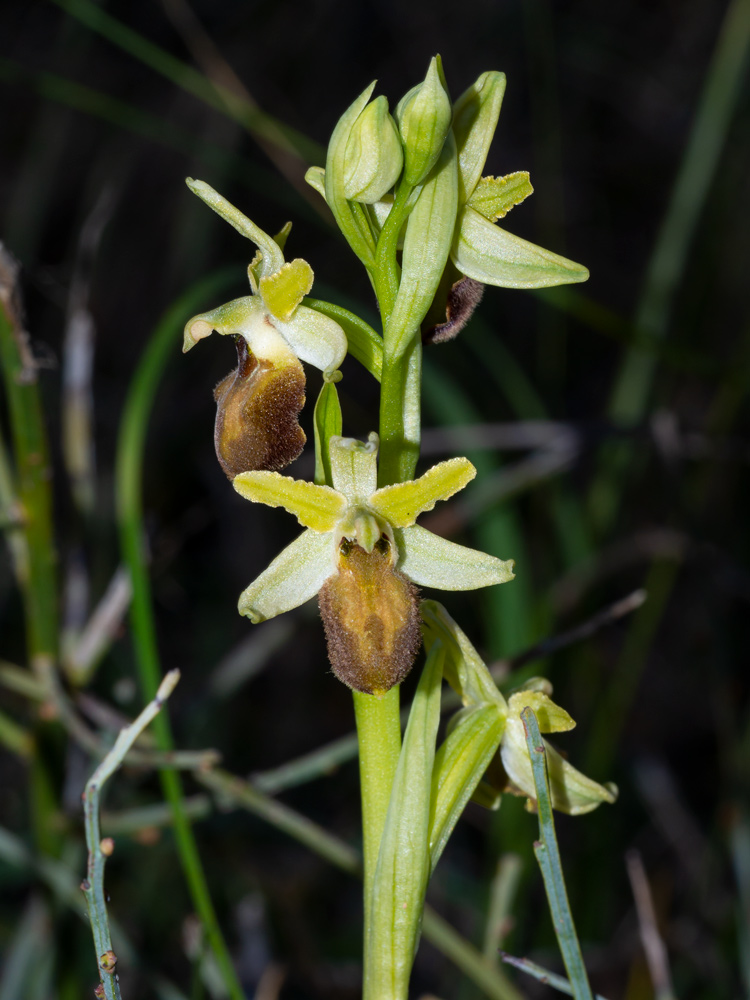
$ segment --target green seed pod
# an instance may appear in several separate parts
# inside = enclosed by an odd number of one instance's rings
[[[438,160],[451,125],[452,115],[451,102],[442,78],[442,66],[438,55],[431,60],[424,82],[407,93],[396,108],[396,115],[405,151],[404,179],[414,187],[421,183]]]
[[[344,161],[344,181],[343,190],[346,198],[370,205],[379,200],[394,186],[400,175],[403,167],[403,153],[397,127],[388,110],[387,98],[380,96],[367,105],[354,124],[347,144]]]

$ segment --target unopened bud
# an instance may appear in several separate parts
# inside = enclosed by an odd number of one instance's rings
[[[394,186],[400,175],[403,167],[403,155],[401,143],[396,125],[388,110],[386,97],[381,96],[367,105],[354,124],[347,144],[344,163],[344,193],[347,199],[369,204],[377,202]]]
[[[442,78],[442,68],[439,57],[433,57],[423,83],[409,91],[397,106],[396,115],[405,151],[404,177],[408,184],[415,185],[422,183],[438,159],[451,126],[452,114],[451,102]]]

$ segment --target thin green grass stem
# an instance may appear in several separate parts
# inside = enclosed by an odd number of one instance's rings
[[[133,594],[131,609],[131,622],[137,662],[144,699],[153,699],[161,680],[161,672],[144,543],[142,500],[142,476],[147,426],[159,383],[170,357],[178,351],[179,335],[184,319],[199,308],[200,304],[233,279],[233,271],[226,269],[196,284],[175,302],[157,326],[132,381],[122,420],[116,465],[119,528],[124,561],[130,571]],[[181,778],[176,771],[160,771],[163,792],[173,812],[175,838],[181,863],[193,904],[202,922],[208,943],[213,951],[232,1000],[245,1000],[217,920],[189,818],[185,809]],[[154,732],[158,749],[171,752],[174,743],[167,715],[161,714],[155,719]]]
[[[542,873],[554,928],[575,1000],[594,1000],[586,971],[569,904],[556,837],[549,785],[545,747],[533,709],[527,707],[521,713],[535,786],[541,840],[533,846]]]
[[[100,803],[103,785],[122,764],[126,754],[138,737],[158,714],[179,680],[179,671],[174,670],[164,677],[154,698],[143,710],[135,721],[120,732],[111,750],[101,762],[86,784],[83,800],[84,804],[85,833],[88,852],[87,877],[82,886],[88,909],[101,983],[106,1000],[121,1000],[116,954],[112,948],[104,882],[104,871],[107,857],[111,852],[111,846],[102,840],[100,829]]]
[[[9,414],[15,466],[15,481],[25,543],[25,569],[18,581],[22,592],[26,619],[27,645],[31,665],[42,676],[57,660],[58,626],[56,559],[52,523],[51,480],[47,442],[38,383],[38,372],[20,318],[15,312],[13,301],[17,277],[17,265],[3,251],[0,260],[0,356]]]

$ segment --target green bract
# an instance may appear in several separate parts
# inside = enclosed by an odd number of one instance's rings
[[[388,540],[398,571],[417,585],[447,590],[467,590],[506,582],[513,578],[512,563],[449,541],[415,524],[418,515],[432,509],[437,501],[447,499],[473,479],[476,471],[467,459],[459,458],[440,463],[416,480],[376,489],[378,437],[372,433],[367,444],[350,438],[331,437],[330,460],[334,488],[321,486],[268,472],[243,473],[234,479],[235,489],[245,498],[272,506],[281,506],[296,516],[305,529],[241,595],[238,610],[256,623],[303,604],[318,593],[325,582],[338,571],[338,557],[342,541],[353,542],[369,553],[383,536]]]
[[[344,159],[344,179],[343,192],[346,198],[367,204],[376,203],[392,188],[400,176],[403,165],[403,153],[396,125],[388,112],[388,104],[385,97],[381,96],[368,104],[356,120],[349,136]]]

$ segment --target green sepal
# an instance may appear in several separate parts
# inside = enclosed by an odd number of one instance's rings
[[[500,743],[505,725],[505,716],[497,704],[493,703],[464,710],[435,755],[432,783],[429,843],[431,871],[433,871],[452,832],[468,801],[472,797]]]
[[[399,569],[418,586],[454,591],[468,590],[505,583],[513,579],[513,560],[502,560],[489,554],[449,541],[418,525],[413,524],[405,528],[393,530],[400,553]]]
[[[348,200],[345,193],[346,177],[346,151],[354,125],[367,104],[377,81],[373,81],[359,96],[342,115],[333,131],[328,148],[325,171],[325,198],[342,233],[358,257],[369,270],[374,266],[375,242],[370,227],[368,214],[364,206]]]
[[[325,171],[323,167],[316,166],[309,167],[304,176],[304,180],[319,194],[325,199]]]
[[[521,289],[551,287],[556,285],[586,281],[590,274],[585,267],[511,234],[495,225],[474,209],[466,205],[460,214],[454,243],[451,252],[451,258],[460,272],[485,284]]]
[[[610,783],[603,785],[589,778],[570,764],[555,748],[543,739],[546,757],[551,804],[554,809],[573,815],[585,814],[598,807],[602,802],[613,803],[618,795],[616,786]],[[536,797],[534,776],[521,714],[527,708],[533,709],[536,697],[546,698],[534,692],[519,692],[511,697],[511,709],[508,715],[501,747],[502,764],[512,784],[510,791],[527,796],[531,803]],[[544,725],[550,725],[550,719],[548,714]],[[559,713],[564,710],[554,707]]]
[[[346,498],[351,506],[367,505],[377,486],[377,459],[379,442],[378,435],[371,431],[367,442],[347,437],[335,436],[329,440],[329,448],[332,478],[334,487]]]
[[[345,175],[343,189],[346,198],[366,204],[376,203],[396,184],[403,167],[403,150],[396,125],[388,110],[387,98],[380,96],[368,104],[355,122],[348,141],[345,160]]]
[[[458,206],[457,165],[455,145],[451,134],[445,141],[440,159],[425,182],[408,219],[403,249],[401,278],[393,310],[386,323],[385,340],[387,349],[398,357],[407,349],[410,339],[416,334],[433,300],[451,250]]]
[[[365,991],[366,996],[399,998],[407,996],[410,973],[420,934],[424,900],[429,874],[429,846],[430,804],[436,739],[440,718],[441,685],[444,650],[436,643],[427,658],[411,708],[393,785],[374,878],[369,917],[367,946],[369,977]]]
[[[315,471],[315,484],[326,485],[332,485],[329,449],[329,443],[331,436],[342,434],[342,414],[335,382],[325,382],[316,401],[314,413]]]
[[[459,195],[462,204],[467,201],[480,179],[498,121],[506,84],[505,74],[495,71],[483,73],[456,101],[453,108],[453,132],[456,140],[459,169]]]
[[[239,232],[254,243],[263,255],[258,274],[263,277],[279,270],[285,262],[281,249],[274,239],[263,231],[226,199],[205,182],[186,177],[186,183],[190,190]]]
[[[504,217],[514,207],[531,195],[533,191],[528,172],[520,171],[501,177],[486,176],[480,179],[469,199],[467,204],[493,223]]]

